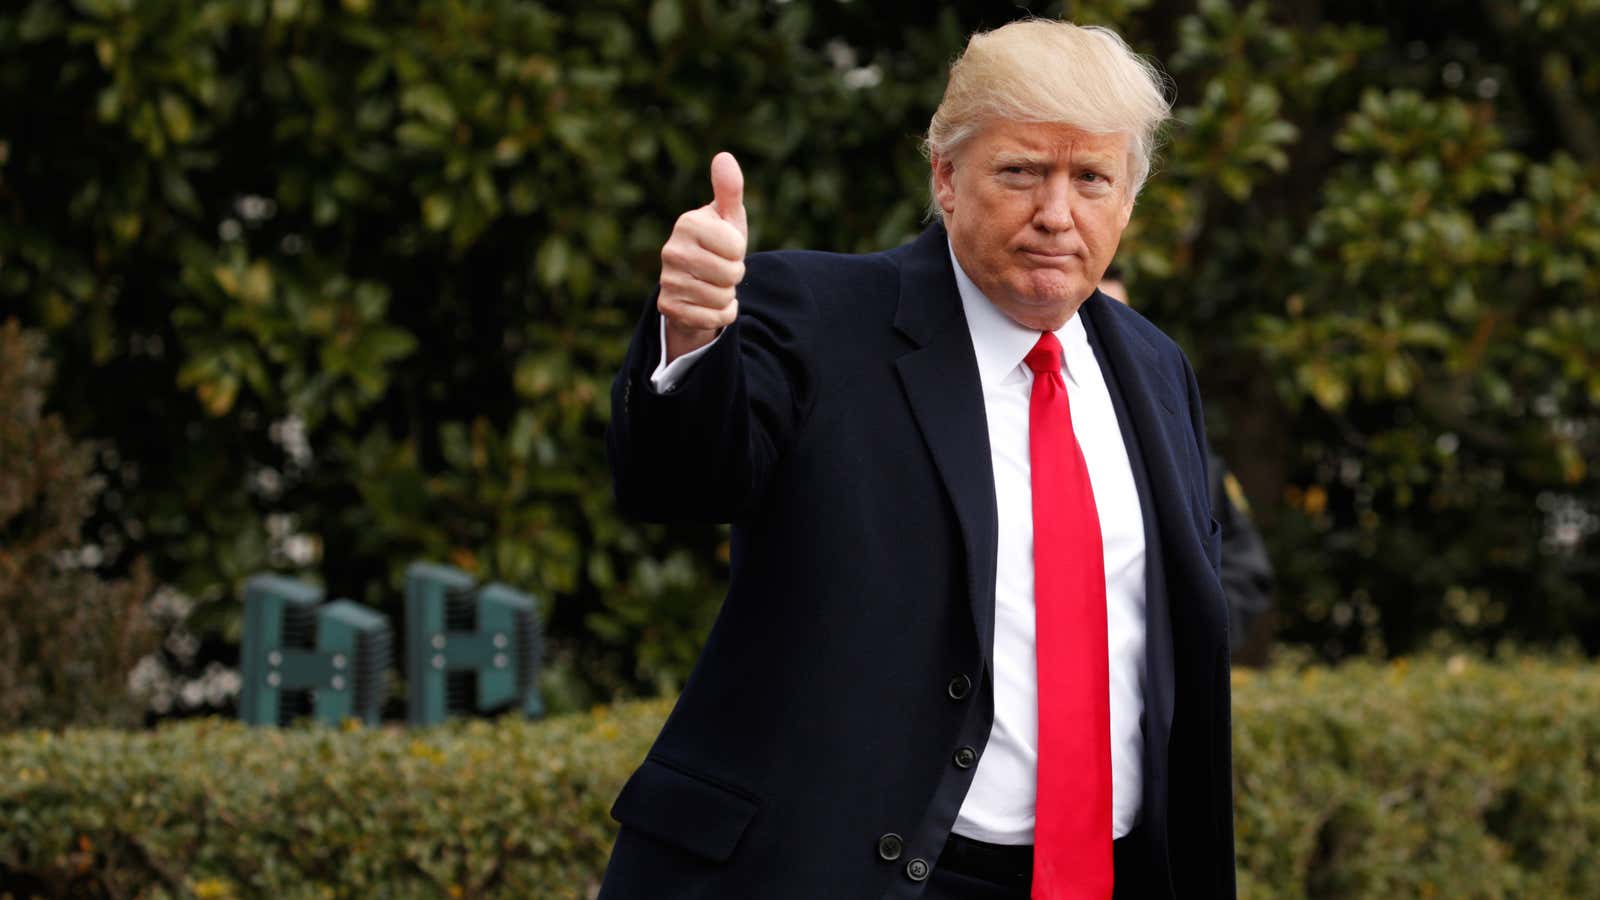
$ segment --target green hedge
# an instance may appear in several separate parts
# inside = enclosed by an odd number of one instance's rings
[[[1494,666],[1456,656],[1453,660],[1366,665],[1235,675],[1236,824],[1242,897],[1413,898],[1600,897],[1600,673],[1591,665],[1561,665],[1532,659]]]
[[[656,732],[669,706],[657,700],[539,722],[467,723],[431,730],[250,730],[231,723],[192,721],[149,732],[19,733],[0,739],[0,891],[90,896],[431,896],[588,897],[597,883],[613,833],[608,805]],[[1600,891],[1600,674],[1591,668],[1528,659],[1496,665],[1459,659],[1240,675],[1236,687],[1237,821],[1242,897],[1595,897]]]

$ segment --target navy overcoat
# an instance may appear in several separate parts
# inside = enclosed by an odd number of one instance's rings
[[[856,256],[787,250],[749,256],[737,319],[673,390],[658,394],[648,380],[660,357],[658,313],[649,305],[613,387],[609,451],[618,502],[626,513],[649,520],[732,522],[731,584],[705,647],[657,741],[613,805],[621,827],[600,895],[603,900],[841,900],[920,897],[976,769],[955,764],[956,750],[985,746],[994,711],[990,666],[993,641],[997,517],[983,396],[943,228],[935,224],[914,242],[888,252]],[[1097,293],[1080,307],[1092,346],[1106,375],[1142,501],[1148,552],[1144,825],[1153,865],[1181,898],[1234,897],[1227,618],[1217,572],[1218,530],[1210,512],[1200,398],[1192,369],[1174,343],[1137,313]]]

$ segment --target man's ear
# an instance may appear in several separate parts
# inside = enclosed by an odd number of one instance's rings
[[[954,161],[949,156],[933,153],[930,157],[935,199],[946,215],[953,213],[955,206],[955,189],[953,184],[954,170]]]

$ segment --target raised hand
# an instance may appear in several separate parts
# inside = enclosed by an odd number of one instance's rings
[[[720,152],[712,159],[710,173],[714,198],[711,203],[680,215],[661,253],[662,265],[657,306],[666,323],[666,356],[669,361],[707,344],[737,317],[738,306],[734,288],[744,277],[748,231],[743,199],[743,174],[731,153]]]

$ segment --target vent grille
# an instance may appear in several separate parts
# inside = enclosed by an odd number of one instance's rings
[[[390,632],[386,629],[379,631],[364,631],[357,634],[353,674],[354,678],[354,709],[357,715],[363,715],[369,710],[379,710],[389,691],[390,666],[393,660],[393,641]]]
[[[449,671],[446,674],[446,703],[448,712],[453,715],[470,715],[477,710],[478,684],[478,672],[474,669]]]
[[[278,711],[277,720],[281,725],[288,725],[300,719],[312,716],[314,709],[314,698],[312,689],[293,689],[279,691]]]
[[[445,619],[445,627],[448,632],[473,632],[477,630],[478,612],[478,601],[475,589],[448,593],[446,598]]]
[[[317,607],[308,605],[288,604],[283,607],[282,628],[282,645],[287,648],[300,649],[311,649],[315,647],[315,642],[317,623]]]
[[[531,611],[518,610],[515,616],[515,640],[518,664],[516,670],[517,675],[516,688],[519,695],[525,696],[532,687],[541,663],[539,651],[539,636],[536,619]]]

